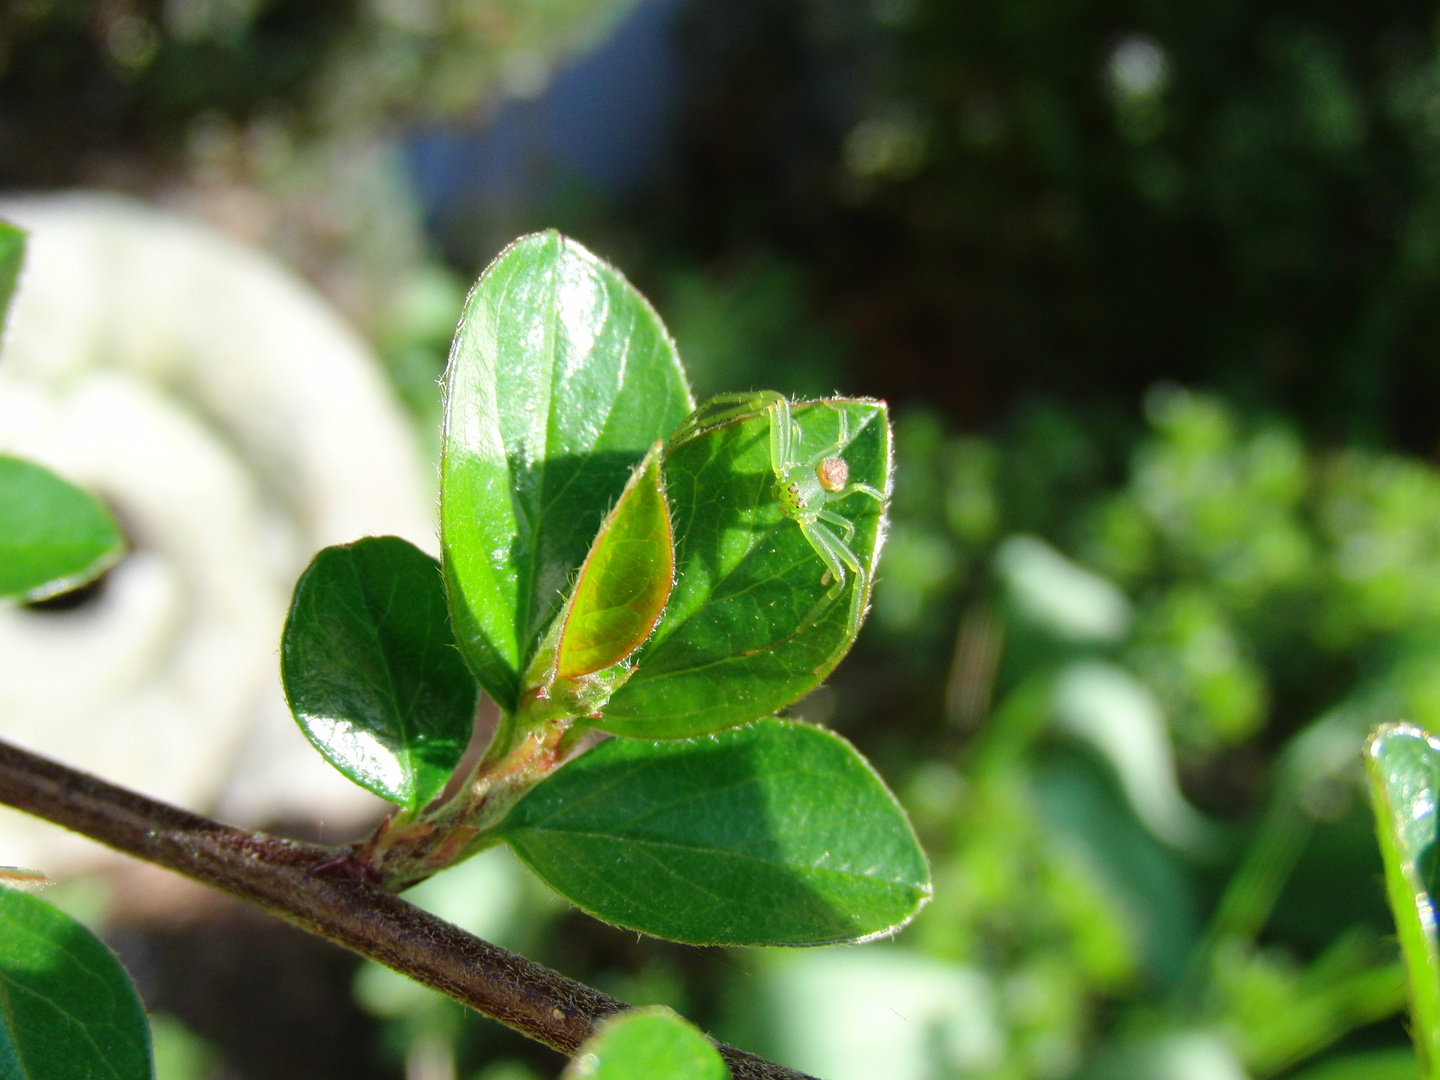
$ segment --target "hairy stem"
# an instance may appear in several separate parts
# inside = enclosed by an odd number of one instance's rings
[[[564,761],[559,748],[569,725],[551,722],[526,732],[503,757],[487,753],[453,798],[437,809],[412,817],[402,814],[386,819],[369,838],[354,847],[354,855],[372,881],[391,891],[402,891],[498,842],[490,834],[516,802]],[[499,744],[503,729],[492,746]]]
[[[463,931],[373,884],[350,850],[284,840],[261,833],[234,828],[151,799],[0,741],[0,801],[137,857],[202,882],[408,976],[562,1053],[573,1054],[603,1018],[628,1007],[622,1002]],[[802,1074],[723,1045],[719,1046],[735,1080],[809,1080]]]

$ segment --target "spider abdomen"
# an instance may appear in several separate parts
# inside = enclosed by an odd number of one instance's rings
[[[844,489],[848,481],[849,467],[842,457],[826,457],[815,468],[816,475],[821,488],[828,493],[836,493]]]

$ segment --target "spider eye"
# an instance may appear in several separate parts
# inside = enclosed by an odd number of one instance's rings
[[[816,468],[816,473],[822,488],[828,492],[835,493],[844,488],[848,480],[848,465],[843,459],[836,457],[830,457],[824,459]]]

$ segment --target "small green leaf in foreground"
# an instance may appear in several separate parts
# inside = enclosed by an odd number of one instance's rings
[[[698,430],[693,437],[678,436],[666,450],[664,478],[674,526],[677,582],[654,636],[634,656],[635,672],[608,703],[597,726],[612,733],[647,739],[685,737],[718,730],[774,713],[812,690],[850,642],[848,594],[832,598],[826,567],[796,523],[781,512],[771,460],[769,415],[761,409]],[[838,454],[847,462],[850,480],[888,491],[892,441],[883,402],[838,399],[794,405],[790,410],[798,431],[791,456],[805,462],[838,442],[841,412],[846,416],[846,443]],[[883,533],[883,507],[873,498],[857,493],[826,506],[855,526],[849,545],[872,581]]]
[[[81,925],[40,899],[0,886],[0,1076],[8,1080],[149,1080],[152,1074],[150,1042],[145,1016],[129,978],[110,950]]]
[[[287,699],[299,725],[318,750],[347,777],[385,799],[414,809],[424,805],[442,789],[470,739],[478,688],[455,646],[448,619],[441,575],[435,560],[397,537],[374,537],[320,551],[297,583],[282,641],[282,675]]]
[[[673,582],[674,562],[671,526],[660,474],[660,444],[656,446],[634,476],[601,529],[583,565],[563,622],[558,651],[557,674],[562,679],[576,679],[619,663],[644,642],[660,617]]]
[[[612,738],[568,763],[521,800],[500,826],[499,835],[557,892],[605,922],[672,940],[698,944],[803,945],[857,940],[890,932],[907,923],[930,895],[928,866],[901,808],[863,758],[837,734],[803,724],[770,718],[714,735],[662,743]]]
[[[484,688],[506,711],[516,709],[520,679],[609,510],[649,448],[668,434],[694,406],[673,344],[653,309],[617,270],[554,231],[521,238],[488,267],[466,302],[446,373],[440,509],[447,587],[459,645]]]
[[[16,285],[24,254],[26,235],[23,231],[4,221],[0,221],[0,331],[3,331],[10,302]]]
[[[1377,730],[1366,745],[1365,757],[1385,874],[1387,895],[1394,916],[1410,989],[1414,1040],[1424,1076],[1433,1078],[1440,1067],[1440,945],[1436,936],[1436,889],[1440,855],[1437,807],[1440,803],[1440,740],[1412,725],[1386,725]]]
[[[627,1011],[605,1021],[596,1034],[581,1047],[562,1076],[562,1080],[725,1080],[730,1075],[717,1050],[700,1031],[667,1008],[650,1007]]]
[[[74,589],[96,578],[119,559],[124,549],[124,538],[112,517],[96,499],[43,467],[21,459],[0,455],[0,598],[42,599]]]

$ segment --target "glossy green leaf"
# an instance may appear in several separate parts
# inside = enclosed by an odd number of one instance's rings
[[[562,1080],[726,1080],[729,1072],[714,1045],[696,1028],[667,1008],[657,1006],[627,1011],[604,1022],[594,1036],[583,1045],[563,1074]]]
[[[1365,757],[1380,846],[1385,868],[1386,890],[1395,921],[1409,985],[1413,1026],[1412,1034],[1425,1078],[1440,1077],[1440,944],[1436,935],[1436,888],[1440,874],[1440,815],[1440,740],[1411,725],[1385,725],[1367,742]]]
[[[18,278],[24,255],[26,236],[25,232],[4,221],[0,221],[0,331],[3,331],[9,306]]]
[[[650,641],[635,656],[636,672],[607,705],[597,726],[606,731],[643,738],[675,738],[718,730],[770,714],[801,698],[827,674],[852,638],[847,627],[850,605],[849,591],[831,601],[826,567],[795,521],[782,514],[771,466],[769,416],[757,411],[667,448],[664,474],[675,533],[676,584],[664,614]],[[805,461],[838,440],[841,409],[848,417],[848,438],[842,452],[852,480],[888,491],[892,443],[884,404],[872,400],[840,399],[794,406],[792,415],[801,432],[791,456]],[[855,525],[851,548],[872,580],[883,532],[883,507],[873,498],[856,492],[828,507]]]
[[[634,476],[601,529],[582,568],[565,616],[557,653],[557,674],[564,679],[579,678],[621,662],[644,642],[660,617],[673,582],[674,560],[670,519],[661,479],[659,443]]]
[[[124,551],[124,538],[112,517],[95,498],[37,464],[0,454],[0,598],[17,597],[35,601],[74,589],[97,577],[117,561]]]
[[[626,485],[632,469],[693,407],[677,354],[657,315],[620,273],[574,242],[551,231],[523,238],[505,250],[485,272],[468,299],[447,368],[445,425],[442,450],[442,540],[448,593],[460,647],[485,689],[507,710],[515,708],[520,677],[608,512]]]
[[[469,742],[478,690],[458,651],[448,621],[442,580],[437,561],[397,537],[374,537],[320,551],[297,583],[282,641],[282,675],[287,699],[299,725],[318,750],[347,777],[385,799],[413,808],[424,805],[442,789]]]
[[[908,921],[931,894],[926,860],[900,807],[864,759],[840,736],[812,726],[771,718],[716,734],[672,742],[610,739],[567,764],[520,801],[499,828],[501,836],[554,890],[605,922],[668,939],[697,944],[812,944],[856,940],[893,931]]]
[[[81,925],[37,897],[0,886],[0,1077],[9,1080],[147,1080],[152,1074],[150,1040],[144,1012],[128,976],[110,950]]]

